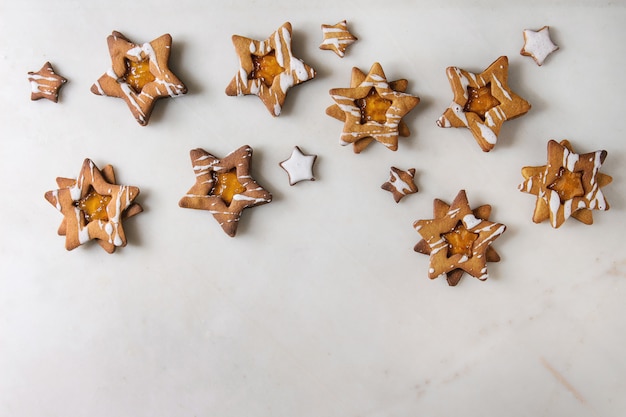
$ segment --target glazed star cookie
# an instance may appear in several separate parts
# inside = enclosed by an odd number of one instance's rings
[[[388,181],[384,183],[381,187],[384,190],[391,192],[397,204],[400,200],[407,195],[417,193],[418,189],[414,181],[416,169],[412,168],[406,171],[400,169],[395,167],[390,167],[390,177]]]
[[[520,55],[532,57],[537,65],[541,66],[546,58],[553,52],[559,49],[559,47],[553,43],[550,37],[549,26],[544,26],[537,31],[527,29],[523,31],[524,44],[520,52]]]
[[[430,256],[429,278],[433,279],[446,274],[448,285],[453,286],[457,285],[464,272],[480,280],[486,280],[488,276],[486,262],[497,262],[501,259],[491,245],[506,229],[505,225],[488,221],[492,206],[484,205],[472,210],[469,205],[465,191],[461,189],[451,205],[438,199],[434,199],[433,220],[417,220],[413,226],[423,239],[415,246],[414,251]]]
[[[195,149],[190,151],[191,160],[196,179],[195,183],[187,193],[179,202],[179,207],[186,208],[208,210],[218,222],[226,234],[234,238],[242,211],[246,208],[253,207],[271,202],[272,197],[270,193],[260,186],[249,174],[253,149],[246,144],[223,158],[219,159],[202,149]]]
[[[299,182],[307,180],[312,181],[316,180],[313,174],[313,166],[318,155],[310,155],[303,153],[299,147],[295,146],[290,157],[287,159],[279,163],[280,167],[284,169],[287,173],[289,178],[289,182],[292,186]]]
[[[333,25],[322,24],[321,29],[322,27],[323,40],[319,48],[323,50],[330,50],[336,53],[340,58],[344,57],[346,48],[358,39],[349,32],[347,26],[347,21],[344,20]]]
[[[46,192],[45,199],[62,213],[64,218],[58,230],[58,234],[66,237],[65,246],[67,250],[71,250],[91,240],[96,240],[107,253],[113,253],[117,247],[123,247],[127,243],[122,221],[141,212],[143,207],[134,202],[139,193],[139,188],[132,186],[116,185],[113,167],[108,165],[100,171],[90,159],[85,159],[77,179],[65,178],[57,178],[58,189]]]
[[[119,32],[114,31],[107,39],[108,48],[112,63],[112,67],[92,85],[91,92],[97,95],[114,97],[123,99],[139,124],[143,126],[147,126],[156,101],[161,98],[168,97],[176,97],[187,93],[187,89],[180,79],[175,76],[168,66],[172,40],[170,34],[165,34],[150,42],[140,45],[133,43]]]
[[[447,74],[454,96],[453,101],[449,107],[437,121],[438,127],[463,127],[468,128],[483,151],[488,152],[496,145],[498,135],[502,126],[505,121],[524,115],[532,107],[529,103],[511,91],[507,84],[508,76],[508,59],[505,55],[495,61],[483,72],[476,74],[454,67],[448,67]]]
[[[225,90],[227,96],[257,95],[265,105],[272,116],[279,116],[281,112],[288,90],[292,87],[314,78],[316,74],[315,70],[293,55],[291,48],[292,32],[292,26],[288,21],[263,41],[259,41],[237,35],[231,38],[239,59],[239,69]]]
[[[67,81],[66,79],[55,72],[50,62],[46,62],[38,72],[28,72],[28,80],[31,86],[31,100],[35,101],[44,98],[57,103],[60,89]]]
[[[547,155],[548,163],[543,166],[521,168],[524,182],[518,187],[520,191],[532,194],[537,196],[532,222],[539,223],[549,218],[552,228],[559,228],[570,216],[588,225],[593,224],[592,210],[609,210],[609,205],[605,198],[601,189],[612,181],[612,177],[598,172],[608,153],[604,150],[581,154],[576,154],[567,139],[558,143],[553,140],[548,141]]]
[[[405,79],[388,82],[380,64],[375,62],[367,75],[357,68],[353,67],[350,88],[337,88],[329,90],[331,97],[337,103],[325,109],[328,115],[344,122],[344,128],[339,142],[343,145],[353,144],[354,153],[359,153],[364,149],[374,140],[378,141],[394,152],[398,149],[398,136],[407,136],[411,133],[402,118],[416,106],[420,101],[419,97],[405,93],[408,83]]]

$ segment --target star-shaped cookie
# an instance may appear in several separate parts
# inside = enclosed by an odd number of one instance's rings
[[[502,126],[505,121],[521,116],[527,112],[531,106],[528,102],[512,92],[508,86],[508,60],[507,56],[501,56],[485,70],[479,74],[475,74],[456,67],[447,67],[447,74],[454,96],[453,101],[449,107],[437,121],[438,127],[464,127],[468,128],[483,151],[488,152],[496,145],[498,135]]]
[[[253,151],[251,147],[244,145],[220,160],[203,149],[195,149],[190,151],[191,160],[196,179],[196,182],[179,202],[179,207],[207,210],[213,215],[224,231],[231,237],[235,236],[242,211],[246,208],[253,207],[271,202],[272,196],[251,177],[250,170],[251,160]]]
[[[287,93],[290,88],[315,77],[315,70],[293,55],[291,48],[292,34],[292,25],[287,21],[265,40],[259,41],[233,34],[232,41],[239,59],[239,68],[236,74],[226,88],[225,92],[229,96],[257,95],[265,105],[272,116],[279,116],[281,112]]]
[[[382,185],[381,188],[392,193],[394,199],[398,204],[401,199],[407,195],[417,193],[418,189],[414,181],[416,169],[412,168],[406,171],[400,169],[395,167],[390,167],[390,179]]]
[[[344,58],[346,48],[358,39],[349,32],[347,26],[347,21],[344,20],[334,25],[321,24],[323,40],[319,48],[323,50],[330,50],[336,53],[339,57]]]
[[[524,167],[521,172],[525,180],[519,187],[520,191],[532,194],[537,196],[533,219],[534,223],[539,223],[549,218],[552,228],[559,228],[570,216],[586,224],[593,224],[592,210],[609,210],[609,205],[605,198],[601,189],[612,181],[612,177],[598,172],[608,153],[603,150],[582,154],[576,154],[566,139],[559,143],[550,139],[547,150],[547,165],[534,167]]]
[[[284,169],[287,173],[289,178],[289,182],[292,186],[299,182],[307,180],[312,181],[316,180],[313,174],[313,166],[318,155],[310,155],[303,153],[299,147],[295,146],[290,157],[287,159],[279,163],[280,167]]]
[[[107,39],[108,48],[113,66],[92,85],[91,92],[98,95],[122,98],[139,124],[143,126],[147,125],[156,101],[161,98],[179,96],[187,93],[187,89],[180,79],[175,76],[168,66],[172,40],[170,34],[165,34],[148,43],[140,45],[133,43],[119,32],[114,31]]]
[[[548,55],[560,48],[553,43],[550,37],[549,26],[545,26],[537,31],[527,29],[523,31],[524,44],[520,52],[521,55],[525,56],[529,56],[533,58],[537,65],[541,66]]]
[[[96,240],[104,250],[110,253],[114,252],[116,248],[125,246],[127,242],[123,227],[122,221],[141,212],[143,207],[133,202],[139,193],[139,188],[132,186],[116,185],[113,167],[108,165],[100,171],[90,159],[85,159],[77,179],[65,178],[56,178],[59,189],[46,192],[45,197],[48,202],[54,206],[63,214],[64,218],[58,230],[58,234],[66,237],[65,245],[67,250],[71,250],[91,240]]]
[[[351,79],[350,88],[341,88],[331,89],[329,93],[336,103],[325,110],[328,115],[344,122],[344,126],[340,141],[342,145],[353,144],[354,153],[359,153],[375,140],[381,143],[391,150],[398,150],[398,136],[408,136],[410,132],[402,118],[420,102],[419,97],[405,93],[408,83],[405,79],[388,82],[380,64],[375,62],[367,75],[357,68],[353,68]]]
[[[37,100],[45,98],[54,102],[57,103],[60,89],[68,80],[58,74],[56,74],[50,62],[46,62],[38,72],[28,72],[28,80],[31,86],[31,100]]]
[[[461,190],[450,205],[438,199],[434,199],[434,219],[416,221],[413,226],[423,239],[413,248],[418,252],[430,255],[430,261],[429,278],[433,279],[446,274],[449,286],[456,286],[464,272],[480,280],[486,280],[488,276],[486,262],[496,262],[501,259],[491,245],[507,228],[502,224],[488,221],[492,206],[484,205],[472,210],[469,206],[465,190]]]

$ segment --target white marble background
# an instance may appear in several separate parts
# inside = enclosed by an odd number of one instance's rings
[[[624,1],[423,1],[227,1],[91,1],[0,2],[0,365],[0,417],[218,416],[222,417],[623,416],[626,411],[626,297],[624,127],[626,9]],[[93,244],[67,253],[56,231],[62,216],[42,198],[58,176],[75,177],[85,156],[100,165],[113,164],[120,183],[139,186],[144,213],[126,222],[129,245],[110,256]],[[466,275],[457,288],[427,278],[428,258],[412,251],[419,238],[411,223],[431,216],[434,197],[450,202],[461,188],[466,189],[472,206],[492,204],[492,219],[507,224],[507,232],[493,244],[503,261],[489,265],[490,279],[483,283]],[[535,197],[517,191],[522,165],[544,165],[547,140],[565,138],[581,153],[604,149],[610,153],[601,171],[615,179],[604,191],[613,209],[595,213],[593,227],[571,220],[558,230],[531,221]],[[408,78],[410,92],[423,100],[406,118],[412,133],[394,154],[376,143],[359,155],[338,144],[341,123],[324,115],[330,88],[348,86],[352,66],[366,70],[378,60],[390,79]],[[139,127],[122,101],[90,94],[89,87],[110,65],[105,38],[114,29],[139,43],[168,32],[174,37],[171,68],[190,87],[188,96],[159,102],[149,126]],[[534,105],[528,115],[504,125],[497,148],[485,155],[465,129],[439,129],[434,122],[452,100],[444,68],[453,65],[479,72],[501,55],[510,56],[510,87]],[[222,156],[246,143],[254,147],[253,176],[275,195],[273,203],[245,211],[237,238],[229,239],[208,213],[179,209],[177,202],[194,182],[187,151],[198,146]],[[318,70],[318,78],[291,90],[282,116],[273,120],[256,97],[234,98],[223,95],[238,63],[229,38],[234,33],[262,40],[286,20],[294,24],[294,53]],[[47,59],[69,80],[58,103],[30,101],[26,72],[39,69]],[[541,67],[520,54],[523,29],[550,25],[559,50]],[[288,157],[294,144],[318,156],[317,181],[290,186],[278,162]],[[344,18],[358,39],[343,59],[320,49],[322,23],[333,24]],[[397,203],[381,188],[391,165],[416,169],[420,192]]]

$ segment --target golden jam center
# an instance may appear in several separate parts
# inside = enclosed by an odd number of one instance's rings
[[[485,87],[475,88],[469,86],[467,87],[468,99],[463,109],[466,112],[471,112],[477,114],[484,122],[485,118],[485,114],[491,109],[501,104],[491,93],[491,83],[487,83]]]
[[[137,93],[141,93],[145,85],[155,80],[155,77],[150,70],[150,63],[149,58],[138,62],[126,60],[126,65],[127,67],[124,79],[129,86]]]
[[[364,124],[371,121],[381,124],[385,123],[387,119],[386,114],[393,101],[385,99],[379,95],[375,89],[371,88],[368,94],[363,98],[355,100],[355,103],[360,110],[361,116],[360,124]]]
[[[474,242],[478,238],[478,234],[468,231],[460,221],[453,230],[442,235],[442,237],[448,245],[448,257],[458,254],[462,254],[470,258],[472,257],[473,247]]]
[[[239,182],[235,169],[227,172],[220,172],[215,175],[215,184],[211,193],[211,195],[218,196],[224,201],[226,205],[230,205],[235,195],[245,192],[246,188]]]
[[[94,190],[92,188],[87,195],[81,199],[75,202],[76,207],[81,210],[87,223],[96,220],[108,221],[107,207],[112,198],[110,195],[101,195]]]
[[[582,182],[582,172],[573,172],[561,166],[557,178],[548,188],[557,192],[562,203],[575,197],[580,197],[584,195],[584,190]]]
[[[271,87],[275,77],[286,70],[280,66],[275,56],[275,52],[272,51],[266,55],[260,56],[252,55],[253,69],[250,75],[251,79],[261,79],[267,87]]]

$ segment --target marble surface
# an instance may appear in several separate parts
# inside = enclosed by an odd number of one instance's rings
[[[626,257],[622,244],[625,234],[624,53],[626,10],[624,1],[526,1],[522,2],[454,1],[343,2],[315,0],[304,3],[283,0],[218,2],[145,0],[96,2],[36,0],[0,3],[0,216],[0,416],[124,416],[311,416],[622,416],[626,411]],[[86,156],[100,166],[114,165],[119,183],[138,186],[145,212],[125,222],[129,244],[111,256],[91,243],[68,253],[56,232],[62,216],[42,198],[45,191],[56,188],[55,177],[76,177]],[[458,287],[448,287],[444,279],[428,280],[428,257],[412,251],[420,238],[411,225],[415,220],[431,218],[433,198],[449,202],[464,188],[472,206],[492,204],[492,220],[507,224],[507,231],[494,244],[503,261],[488,264],[490,277],[485,283],[465,275]],[[589,227],[571,219],[558,230],[531,221],[535,197],[518,191],[521,166],[545,164],[548,139],[569,139],[578,152],[609,151],[602,171],[615,179],[604,191],[612,210],[594,213],[595,224]],[[405,118],[412,133],[394,153],[375,143],[358,156],[338,143],[342,124],[323,113],[332,102],[328,89],[348,86],[352,66],[365,71],[380,61],[389,79],[408,78],[408,92],[422,97],[421,103]],[[187,96],[158,102],[149,126],[139,127],[121,100],[96,96],[88,89],[110,66],[105,37],[117,29],[136,42],[147,42],[167,32],[173,36],[171,68],[190,88]],[[505,123],[495,150],[484,154],[466,129],[440,129],[434,123],[452,99],[444,68],[453,65],[480,72],[500,55],[510,56],[510,87],[534,106],[526,116]],[[254,148],[252,175],[275,196],[272,203],[244,211],[237,238],[227,237],[208,213],[178,208],[177,202],[194,182],[188,151],[199,146],[221,157],[245,143]],[[272,118],[257,97],[227,97],[223,91],[238,67],[230,38],[234,33],[262,40],[287,20],[294,24],[293,53],[317,70],[318,78],[290,90],[282,116]],[[59,103],[30,101],[27,71],[36,71],[48,60],[68,80]],[[537,29],[550,24],[554,42],[561,47],[540,67],[520,53],[523,28]],[[317,154],[316,180],[291,186],[280,164],[297,144],[307,154]],[[321,26],[345,19],[357,38],[343,59],[320,49]],[[419,192],[397,203],[381,188],[392,166],[415,169]]]

